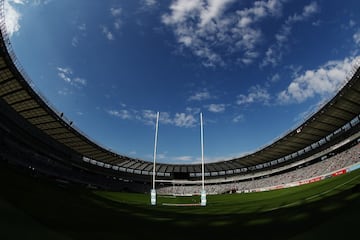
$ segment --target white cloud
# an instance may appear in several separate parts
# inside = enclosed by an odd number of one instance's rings
[[[111,7],[109,11],[110,11],[111,18],[113,19],[113,22],[111,26],[105,25],[101,25],[100,27],[102,32],[107,39],[111,41],[116,39],[114,34],[115,32],[120,30],[122,23],[121,16],[123,11],[121,7]]]
[[[170,7],[171,11],[171,14],[166,14],[162,16],[162,21],[166,24],[175,24],[185,22],[187,19],[187,15],[193,15],[197,13],[194,13],[200,9],[202,4],[202,0],[195,0],[191,1],[183,0],[176,0],[178,1],[173,1],[173,2]]]
[[[253,3],[251,7],[231,12],[227,11],[230,5],[236,2],[233,0],[195,0],[191,1],[185,0],[174,0],[169,8],[171,12],[162,15],[162,22],[173,29],[174,34],[180,46],[180,50],[189,49],[192,54],[200,58],[204,66],[222,66],[226,64],[228,58],[236,56],[239,63],[246,64],[250,64],[260,55],[256,48],[262,37],[262,31],[255,26],[255,23],[267,17],[276,17],[280,15],[282,7],[282,0],[257,1]]]
[[[207,100],[213,98],[210,94],[210,92],[206,89],[204,89],[198,92],[196,92],[188,98],[188,101],[202,101]]]
[[[129,111],[127,110],[111,110],[107,111],[110,115],[118,117],[124,120],[127,119],[131,119],[132,117]]]
[[[232,121],[235,123],[236,123],[240,122],[244,120],[244,115],[242,114],[238,114],[240,115],[236,115],[233,119]]]
[[[201,111],[201,109],[197,107],[186,107],[186,112],[193,115],[198,115]]]
[[[258,21],[263,18],[269,16],[279,16],[281,15],[282,7],[282,2],[284,1],[278,0],[270,0],[268,1],[255,1],[252,7],[237,11],[237,13],[240,17],[238,23],[241,27],[245,27],[254,22]]]
[[[360,30],[359,30],[353,35],[353,39],[355,43],[356,44],[360,45]]]
[[[87,80],[83,78],[73,76],[73,72],[71,68],[67,67],[63,68],[64,67],[57,67],[57,71],[58,71],[57,75],[63,80],[68,83],[78,88],[86,85],[87,84]]]
[[[134,120],[139,121],[147,125],[155,125],[156,117],[157,113],[152,110],[140,110],[140,111],[132,109],[124,109],[118,110],[114,110],[114,109],[105,111],[110,115],[118,117],[123,120]],[[161,112],[159,120],[160,124],[171,125],[179,127],[183,127],[187,128],[196,126],[197,122],[193,114],[189,113],[177,113],[173,116],[167,112]]]
[[[21,26],[20,25],[20,21],[22,17],[22,15],[15,9],[14,5],[24,4],[24,1],[18,0],[6,0],[4,4],[5,18],[6,25],[7,31],[10,37],[15,33],[19,31]]]
[[[77,77],[73,78],[73,81],[75,84],[86,85],[87,83],[86,79]]]
[[[144,4],[149,7],[155,6],[157,4],[157,0],[143,0]]]
[[[86,35],[87,25],[84,23],[77,25],[76,28],[78,32],[77,32],[75,36],[74,35],[71,41],[71,45],[74,47],[77,47],[79,44],[80,39],[86,37],[87,33]]]
[[[178,162],[178,161],[183,162],[189,162],[194,161],[194,157],[192,156],[179,156],[175,157],[172,157],[171,159]]]
[[[54,0],[32,0],[32,3],[35,5],[45,5],[51,2],[52,1]]]
[[[15,3],[16,4],[23,4],[21,5],[25,4],[25,0],[6,0],[6,1]]]
[[[163,4],[163,3],[157,0],[140,0],[140,6],[139,10],[140,12],[144,12],[153,11],[153,10],[158,8],[161,5],[159,4]]]
[[[120,8],[110,8],[111,15],[115,18],[114,19],[113,25],[116,30],[119,30],[121,26],[121,22],[122,23],[120,18],[119,18],[122,13],[122,9]],[[109,37],[108,39],[110,40]]]
[[[349,22],[349,27],[351,28],[355,26],[356,24],[356,22],[355,21],[351,19]]]
[[[112,32],[108,30],[109,29],[105,26],[101,26],[102,32],[108,40],[114,40],[114,36]]]
[[[168,158],[167,156],[167,152],[163,152],[165,153],[159,153],[158,152],[157,157],[160,161],[160,158],[162,160]]]
[[[297,102],[299,103],[304,101],[317,95],[324,97],[330,96],[339,90],[339,89],[346,81],[346,79],[352,68],[360,58],[345,58],[344,60],[330,61],[319,67],[318,69],[305,71],[302,75],[297,76],[289,85],[285,90],[281,91],[278,95],[278,101],[283,104],[288,103]]]
[[[220,17],[223,13],[228,4],[234,1],[235,0],[208,0],[206,6],[203,5],[203,9],[200,12],[200,26],[203,27],[207,25],[214,19],[216,19]]]
[[[80,24],[76,27],[82,32],[86,31],[87,27],[85,23],[81,23],[83,24]]]
[[[300,14],[295,13],[294,15],[288,17],[284,24],[282,26],[279,32],[275,35],[276,43],[269,47],[265,54],[265,57],[260,66],[265,66],[269,65],[276,66],[281,60],[283,56],[283,50],[285,46],[292,31],[293,26],[295,23],[305,21],[319,11],[319,6],[315,1],[304,7],[302,13]]]
[[[18,11],[17,7],[21,5],[32,4],[35,6],[48,4],[51,0],[6,0],[4,1],[5,21],[8,34],[10,38],[14,34],[19,31],[21,27],[20,22],[22,19],[22,14]]]
[[[168,156],[167,153],[163,153],[165,154],[159,154],[161,155],[161,159],[168,159],[172,162],[179,163],[179,162],[183,162],[189,164],[200,164],[201,162],[201,157],[197,156],[183,155],[185,156]],[[224,159],[233,159],[239,157],[237,156],[242,156],[250,153],[241,153],[243,154],[239,154],[233,155],[235,154],[223,156],[207,157],[206,155],[204,158],[204,162],[207,163],[211,163],[215,162],[224,161]],[[150,156],[149,154],[149,157],[152,157],[152,155]]]
[[[69,68],[67,68],[57,67],[58,72],[58,76],[66,82],[70,83],[72,81],[70,77],[68,76],[72,75],[72,70]]]
[[[211,112],[216,113],[220,113],[225,111],[226,107],[226,105],[224,104],[212,104],[208,105],[208,110]]]
[[[241,94],[237,96],[237,101],[235,102],[239,105],[254,103],[257,103],[268,104],[269,101],[271,97],[267,90],[267,89],[260,87],[262,86],[256,85],[249,89],[249,93],[247,95]]]
[[[157,115],[158,114],[154,111],[150,110],[142,110],[142,114],[144,118],[151,119],[156,119]]]
[[[122,12],[122,9],[120,8],[121,7],[117,8],[111,7],[113,8],[110,8],[111,15],[115,17],[120,16]]]
[[[280,75],[277,73],[273,75],[270,79],[271,82],[278,82],[280,79]]]
[[[326,104],[326,100],[324,98],[323,100],[317,103],[313,104],[310,105],[305,111],[301,112],[297,115],[295,116],[293,120],[296,124],[294,126],[298,127],[301,123],[305,122],[308,118],[317,112]]]
[[[318,2],[313,2],[308,5],[304,7],[304,10],[301,17],[299,18],[307,18],[313,15],[313,14],[318,12],[319,11],[319,7],[317,3]]]
[[[75,35],[72,39],[71,43],[73,47],[77,47],[79,43],[78,37],[76,36]]]
[[[120,29],[122,23],[120,19],[115,19],[113,24],[115,29],[118,30]]]
[[[131,111],[136,115],[135,118],[136,119],[142,122],[147,125],[155,125],[156,117],[157,117],[157,113],[155,111],[149,110],[143,110],[139,112],[135,110]],[[164,118],[164,116],[159,115],[162,117],[159,120],[161,123]]]
[[[189,128],[189,127],[193,127],[195,126],[197,121],[196,120],[193,115],[184,113],[176,113],[174,119],[173,118],[174,124],[175,126]]]
[[[70,89],[66,88],[61,89],[63,90],[58,90],[57,94],[58,93],[60,95],[65,95],[63,96],[69,95],[73,93]]]

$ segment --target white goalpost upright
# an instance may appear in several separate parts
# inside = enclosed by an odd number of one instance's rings
[[[206,193],[204,181],[204,149],[203,132],[203,116],[201,111],[200,116],[200,121],[201,135],[201,156],[202,174],[202,182],[201,199],[201,206],[206,206],[207,201],[206,197]]]
[[[156,157],[157,148],[158,130],[159,117],[160,113],[158,111],[157,113],[156,121],[155,134],[154,146],[153,163],[153,180],[152,178],[153,185],[151,191],[151,205],[156,205],[156,194],[155,183],[155,179],[156,171],[155,173]]]

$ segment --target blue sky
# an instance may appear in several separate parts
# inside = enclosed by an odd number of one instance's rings
[[[78,129],[95,141],[117,153],[145,160],[152,161],[155,127],[156,111],[160,111],[160,116],[157,161],[167,163],[198,163],[201,157],[199,112],[203,112],[204,124],[205,162],[211,162],[230,159],[255,151],[295,128],[335,94],[344,83],[348,74],[360,55],[360,1],[296,0],[241,1],[231,0],[126,0],[120,1],[56,0],[7,0],[5,8],[8,31],[16,54],[36,89]]]

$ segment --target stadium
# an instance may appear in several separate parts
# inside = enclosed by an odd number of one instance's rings
[[[32,88],[31,81],[14,53],[6,30],[3,6],[1,10],[0,101],[0,156],[1,186],[0,209],[1,239],[21,239],[30,237],[34,239],[190,239],[201,237],[211,239],[238,239],[244,236],[254,239],[269,237],[273,239],[318,239],[340,237],[354,237],[357,233],[357,224],[360,202],[360,61],[355,65],[337,94],[297,127],[257,151],[238,158],[203,164],[176,164],[154,163],[118,154],[95,142],[77,128],[38,93]],[[202,186],[206,193],[207,201],[205,208],[200,202]],[[156,205],[150,203],[150,191],[156,189]]]

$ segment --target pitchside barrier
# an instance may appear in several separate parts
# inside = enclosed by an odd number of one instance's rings
[[[243,193],[254,192],[269,191],[273,190],[286,188],[303,185],[303,184],[307,184],[320,181],[327,178],[332,177],[334,177],[350,172],[360,168],[360,163],[357,163],[350,166],[322,175],[299,181],[284,184],[273,186],[258,188],[245,191]]]

